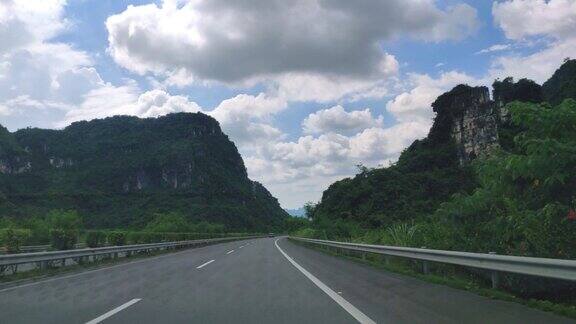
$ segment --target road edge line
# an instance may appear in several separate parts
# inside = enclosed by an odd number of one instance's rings
[[[365,324],[375,324],[377,323],[370,318],[341,296],[334,291],[316,277],[309,272],[295,261],[285,252],[279,247],[278,242],[281,238],[277,238],[274,243],[276,247],[287,260],[310,280],[340,306],[359,322]]]

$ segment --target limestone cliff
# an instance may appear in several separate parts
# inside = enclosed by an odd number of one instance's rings
[[[450,91],[440,96],[432,105],[434,110],[437,114],[437,120],[444,121],[443,130],[431,129],[432,136],[434,131],[448,131],[451,139],[456,143],[456,152],[459,162],[463,164],[489,151],[498,146],[498,129],[501,118],[500,111],[500,106],[490,100],[489,91],[487,87],[472,87],[465,85],[459,85]]]

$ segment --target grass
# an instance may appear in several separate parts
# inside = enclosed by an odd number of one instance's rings
[[[366,258],[362,258],[359,253],[350,252],[346,254],[339,253],[314,245],[292,240],[293,242],[322,252],[330,255],[345,258],[352,261],[368,265],[378,269],[412,277],[428,282],[436,284],[445,285],[457,289],[465,290],[491,299],[499,300],[518,303],[536,309],[552,313],[574,319],[576,319],[576,305],[570,305],[547,300],[531,299],[522,298],[511,293],[502,290],[490,288],[489,283],[473,274],[455,271],[451,268],[439,266],[430,268],[430,273],[426,275],[414,269],[414,263],[407,260],[396,257],[389,257],[392,261],[388,263],[384,262],[381,255],[367,253]]]

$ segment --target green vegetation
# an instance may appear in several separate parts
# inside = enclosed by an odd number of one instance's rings
[[[543,84],[542,88],[545,100],[553,105],[557,105],[567,98],[572,98],[576,99],[576,78],[574,77],[576,74],[576,59],[571,59],[567,58],[562,66],[556,71],[552,77]]]
[[[4,243],[7,253],[17,253],[20,251],[20,247],[26,242],[27,242],[30,236],[30,231],[25,229],[20,229],[8,228],[0,231],[0,241]]]
[[[107,241],[109,245],[116,246],[122,246],[126,244],[127,234],[126,232],[118,231],[112,231],[107,233]]]
[[[64,250],[73,249],[78,240],[79,232],[82,222],[82,221],[78,214],[74,211],[55,210],[48,213],[47,218],[47,222],[50,227],[50,238],[52,247],[57,250]]]
[[[196,223],[191,223],[181,214],[173,212],[166,214],[157,214],[153,220],[147,224],[144,230],[148,232],[162,232],[169,233],[167,232],[178,233],[221,233],[225,231],[225,227],[220,224],[213,224],[203,221]]]
[[[576,78],[575,60],[566,62],[542,88],[534,82],[524,79],[514,82],[511,78],[494,82],[494,96],[498,101],[499,135],[500,147],[463,165],[458,163],[456,150],[451,134],[451,126],[466,103],[454,104],[453,98],[461,99],[474,88],[462,85],[439,97],[432,106],[437,115],[428,137],[415,142],[401,154],[397,163],[386,168],[370,169],[362,167],[354,178],[341,180],[331,185],[324,193],[321,201],[316,205],[309,205],[311,223],[308,227],[300,228],[292,233],[305,237],[361,242],[366,243],[476,252],[568,259],[576,258],[576,117],[576,92],[572,93],[573,82]],[[506,275],[502,281],[502,288],[524,298],[542,298],[573,302],[576,295],[576,284],[517,275]],[[473,282],[484,282],[486,275],[475,275]],[[541,100],[552,98],[553,105]],[[475,270],[461,270],[469,275]],[[551,91],[552,86],[563,91]],[[558,96],[568,96],[561,101]]]
[[[52,210],[44,218],[36,217],[23,219],[15,218],[0,218],[0,247],[4,246],[8,253],[18,253],[20,246],[28,245],[39,245],[50,244],[52,249],[57,250],[73,249],[76,243],[85,243],[87,247],[93,248],[111,245],[117,245],[153,243],[226,237],[237,237],[254,235],[254,233],[227,232],[224,226],[203,221],[196,223],[189,222],[184,216],[176,213],[158,214],[148,223],[141,228],[100,230],[84,230],[82,219],[76,211]],[[307,225],[307,220],[292,220],[292,218],[286,218],[286,222],[293,223],[292,228],[296,229]]]
[[[106,245],[106,236],[104,232],[100,231],[88,231],[86,235],[86,243],[87,247],[92,248],[101,247]]]
[[[82,216],[84,227],[91,229],[120,228],[141,228],[152,220],[156,214],[178,213],[191,223],[197,224],[203,221],[212,224],[220,224],[230,231],[280,231],[287,214],[280,207],[276,199],[260,184],[249,179],[242,159],[235,146],[221,130],[216,120],[204,114],[177,113],[157,118],[141,119],[134,117],[120,116],[86,122],[76,122],[62,130],[51,130],[28,128],[11,133],[0,126],[0,211],[0,215],[21,219],[44,217],[51,209],[75,210]]]

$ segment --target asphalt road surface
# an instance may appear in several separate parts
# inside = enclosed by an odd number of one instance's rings
[[[512,303],[493,300],[444,286],[427,283],[409,277],[388,273],[300,246],[285,239],[267,238],[220,244],[168,254],[104,268],[56,277],[0,290],[0,323],[217,323],[471,323],[573,323],[574,321]]]

